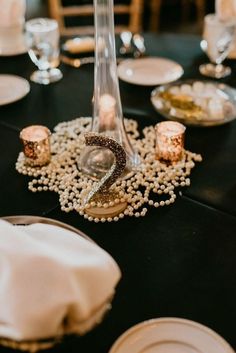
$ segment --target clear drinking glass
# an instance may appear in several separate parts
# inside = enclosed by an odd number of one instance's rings
[[[222,78],[231,74],[231,68],[223,65],[222,63],[229,53],[234,35],[235,29],[235,25],[232,20],[227,21],[223,21],[218,18],[216,14],[210,14],[205,17],[204,23],[203,40],[201,46],[208,56],[211,62],[206,64],[201,65],[199,69],[202,74],[209,77],[218,78]]]
[[[39,70],[35,71],[31,76],[31,80],[37,83],[44,84],[48,84],[60,80],[63,76],[60,70],[56,68],[59,64],[59,33],[57,21],[47,18],[36,18],[26,22],[26,39],[28,47],[28,52],[30,57],[33,62],[38,68]]]

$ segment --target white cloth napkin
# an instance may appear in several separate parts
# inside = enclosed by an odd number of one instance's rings
[[[235,17],[236,19],[236,0],[215,0],[215,6],[216,12],[219,18],[224,21]]]
[[[3,27],[8,27],[17,25],[23,23],[25,14],[26,7],[26,3],[25,0],[0,0],[0,26]]]
[[[101,319],[114,293],[115,286],[120,278],[120,271],[118,266],[109,254],[95,244],[70,231],[55,226],[44,224],[35,224],[27,226],[14,226],[0,219],[0,337],[16,340],[34,340],[53,337],[67,333],[74,333],[83,334],[90,329]]]
[[[82,37],[84,38],[76,37],[78,38],[70,39],[69,39],[66,41],[64,46],[66,50],[73,54],[80,53],[93,52],[95,48],[95,41],[93,37]]]

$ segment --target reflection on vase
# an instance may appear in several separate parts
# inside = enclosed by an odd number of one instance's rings
[[[139,158],[133,149],[124,128],[123,115],[121,104],[117,73],[114,28],[114,9],[113,0],[94,0],[95,12],[95,39],[96,43],[95,58],[93,115],[92,128],[93,132],[101,133],[114,139],[123,146],[127,154],[127,171],[134,169],[139,164]],[[97,147],[85,147],[79,162],[79,166],[83,173],[90,175],[92,177],[99,179],[110,169],[114,161],[114,156],[109,150]]]

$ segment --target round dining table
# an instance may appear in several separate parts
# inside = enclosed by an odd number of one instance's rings
[[[27,189],[30,178],[19,174],[15,168],[15,163],[22,148],[19,135],[22,128],[35,124],[46,125],[51,131],[60,122],[69,121],[78,117],[88,117],[92,115],[93,77],[93,64],[82,65],[79,69],[65,64],[60,64],[64,79],[56,83],[45,86],[30,82],[30,93],[24,98],[14,103],[0,106],[0,216],[21,215],[29,215],[42,216],[62,221],[81,230],[112,255],[120,267],[122,273],[122,277],[117,287],[111,310],[101,324],[83,337],[71,336],[67,337],[49,352],[82,353],[106,353],[122,333],[134,325],[148,319],[166,317],[175,317],[193,320],[209,327],[222,336],[236,350],[236,152],[236,120],[218,127],[186,127],[186,149],[201,154],[204,161],[197,164],[191,175],[191,185],[178,191],[176,202],[169,206],[149,210],[144,218],[126,217],[118,222],[96,223],[90,222],[75,212],[66,213],[61,210],[57,193],[48,192],[33,193]],[[200,48],[200,37],[192,35],[168,34],[159,35],[148,33],[144,35],[147,56],[162,57],[174,60],[184,68],[183,79],[204,79],[199,73],[199,65],[208,60]],[[152,107],[150,95],[154,87],[133,85],[120,80],[120,90],[124,116],[138,121],[140,128],[157,123],[165,119]],[[27,54],[0,58],[0,73],[18,75],[28,79],[35,68]],[[232,75],[219,81],[236,88],[236,61],[228,59],[227,63],[232,69]],[[10,348],[0,348],[0,352],[12,352]],[[117,48],[120,44],[118,39]]]

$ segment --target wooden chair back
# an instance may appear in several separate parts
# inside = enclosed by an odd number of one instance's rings
[[[51,17],[57,20],[58,22],[61,35],[73,35],[94,34],[94,26],[84,26],[68,27],[65,23],[65,19],[71,17],[89,17],[93,18],[94,9],[92,4],[84,5],[79,5],[79,0],[78,1],[78,5],[64,6],[63,5],[61,0],[49,0],[49,8]],[[119,33],[124,30],[128,30],[134,33],[142,31],[142,17],[144,5],[144,0],[130,0],[130,3],[126,3],[122,4],[122,0],[121,0],[119,4],[114,3],[114,10],[115,16],[119,15],[124,16],[124,15],[128,16],[128,25],[116,25],[115,28],[116,32]]]
[[[149,28],[150,30],[155,32],[159,30],[160,20],[161,5],[164,3],[163,0],[148,0],[150,8],[150,23]],[[194,3],[196,8],[197,18],[199,28],[201,27],[205,13],[206,0],[193,0]],[[183,21],[184,19],[185,21],[189,14],[190,10],[191,0],[182,0],[180,1],[182,8],[182,13]]]

